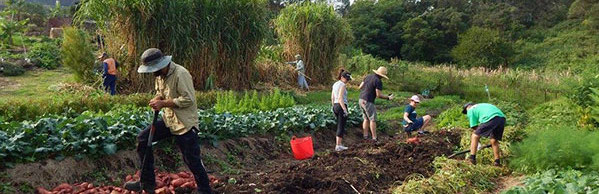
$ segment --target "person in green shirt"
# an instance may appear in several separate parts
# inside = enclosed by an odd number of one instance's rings
[[[471,136],[470,156],[469,159],[472,164],[476,164],[476,156],[477,148],[481,136],[490,137],[490,141],[492,146],[495,161],[494,162],[495,167],[500,165],[499,143],[502,139],[504,129],[506,121],[506,118],[503,112],[498,108],[492,104],[484,103],[476,104],[469,102],[463,106],[463,109],[462,113],[467,115],[469,121],[470,127],[474,130]]]

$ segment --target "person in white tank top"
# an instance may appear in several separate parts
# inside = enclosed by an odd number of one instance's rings
[[[335,151],[341,151],[349,149],[342,144],[343,135],[345,134],[345,127],[349,113],[347,107],[348,101],[347,94],[346,85],[352,78],[350,73],[342,69],[338,76],[338,81],[333,85],[332,90],[331,97],[332,109],[337,119],[337,125],[336,142]]]

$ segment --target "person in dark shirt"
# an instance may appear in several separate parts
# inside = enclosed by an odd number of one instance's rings
[[[428,124],[432,118],[430,115],[426,115],[422,117],[417,117],[416,109],[419,105],[420,101],[420,98],[416,95],[415,95],[410,98],[410,102],[406,107],[404,111],[403,121],[404,131],[408,133],[409,136],[413,131],[414,131],[418,130],[418,134],[424,134],[429,132],[423,130]]]
[[[362,111],[364,121],[363,122],[363,135],[364,139],[368,139],[368,132],[370,128],[372,135],[372,140],[377,141],[376,126],[376,108],[374,102],[377,97],[379,98],[391,100],[393,99],[393,95],[386,96],[382,92],[383,87],[382,83],[381,78],[385,78],[388,79],[387,75],[387,68],[383,67],[379,67],[377,70],[373,70],[374,74],[368,75],[359,86],[360,90],[360,94],[359,105]]]

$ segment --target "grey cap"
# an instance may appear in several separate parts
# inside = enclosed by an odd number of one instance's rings
[[[162,52],[159,49],[155,48],[152,48],[145,50],[141,57],[141,60],[143,64],[138,68],[138,73],[153,73],[157,71],[166,67],[171,62],[172,56],[164,56]]]
[[[474,103],[473,102],[469,102],[467,103],[463,106],[463,108],[462,113],[465,114],[467,114],[467,110],[468,106],[474,105]]]

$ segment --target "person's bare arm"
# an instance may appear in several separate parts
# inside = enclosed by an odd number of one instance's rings
[[[340,104],[345,114],[348,114],[349,113],[347,108],[344,102],[343,97],[344,92],[345,94],[346,86],[342,86],[339,91],[338,97],[338,101]]]
[[[331,105],[334,106],[334,91],[332,91],[331,94]]]
[[[386,99],[391,100],[392,100],[392,96],[390,96],[383,94],[381,90],[377,89],[376,90],[376,94],[378,98]]]
[[[361,82],[360,86],[359,84],[359,89],[363,89],[362,88],[364,84],[364,82]]]

